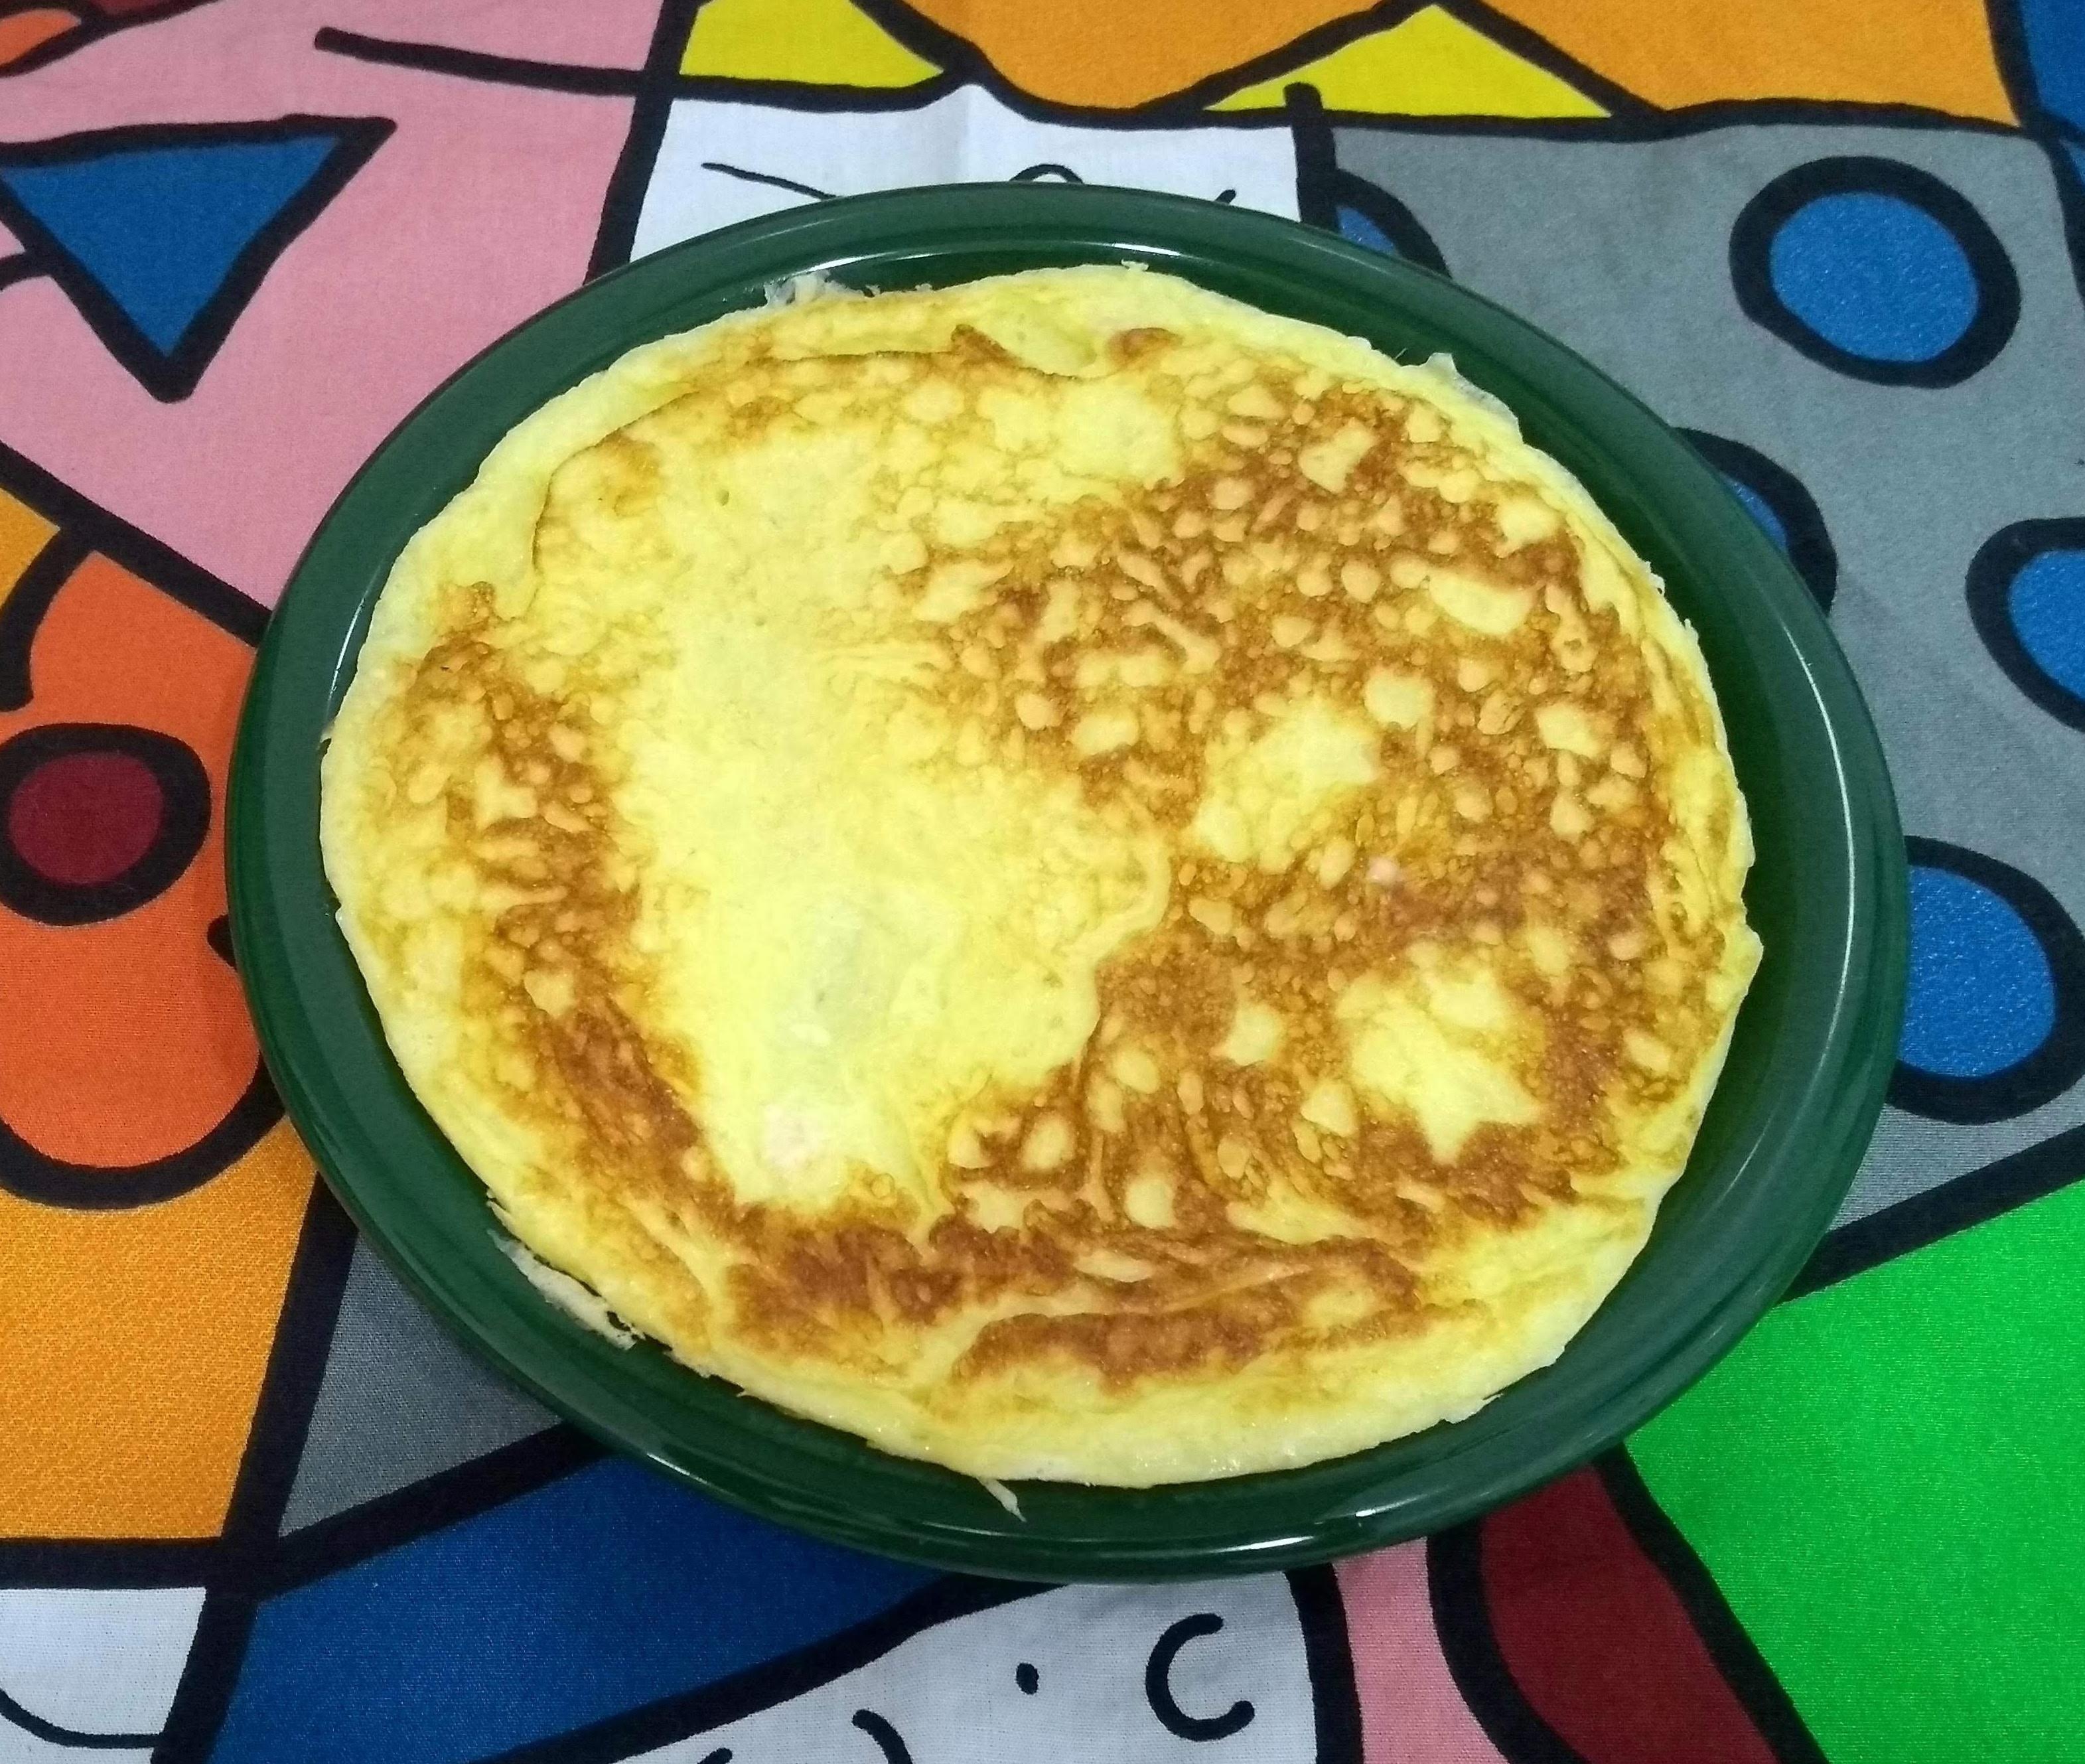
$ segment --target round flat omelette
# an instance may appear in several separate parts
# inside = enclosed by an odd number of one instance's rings
[[[1752,849],[1714,698],[1692,635],[1582,488],[1442,360],[1420,368],[1144,270],[1092,266],[865,298],[814,287],[631,353],[522,422],[396,563],[323,759],[322,848],[345,930],[403,1073],[552,1288],[782,1408],[977,1476],[1142,1486],[1307,1464],[1462,1416],[1557,1354],[1625,1271],[1684,1163],[1759,953],[1740,897]]]

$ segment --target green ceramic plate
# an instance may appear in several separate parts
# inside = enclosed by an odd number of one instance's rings
[[[740,226],[652,257],[583,289],[491,347],[425,402],[358,475],[312,541],[263,644],[239,737],[230,794],[229,858],[234,942],[266,1056],[291,1116],[347,1209],[413,1290],[487,1359],[598,1437],[732,1503],[849,1544],[953,1568],[1034,1578],[1154,1579],[1269,1569],[1326,1559],[1448,1526],[1554,1477],[1622,1438],[1701,1375],[1775,1299],[1801,1266],[1845,1193],[1879,1113],[1902,1008],[1907,918],[1905,861],[1890,784],[1869,717],[1824,621],[1784,559],[1705,463],[1635,399],[1552,339],[1442,278],[1295,224],[1189,200],[1092,188],[1021,185],[910,191],[822,203]],[[854,286],[901,289],[1046,266],[1140,259],[1269,310],[1360,334],[1407,359],[1447,349],[1466,374],[1516,410],[1529,437],[1574,471],[1656,570],[1700,635],[1724,708],[1760,852],[1747,903],[1767,951],[1693,1156],[1637,1265],[1560,1360],[1464,1422],[1307,1469],[1136,1493],[1024,1484],[1017,1519],[973,1481],[880,1452],[677,1367],[648,1345],[620,1352],[545,1303],[501,1254],[482,1192],[403,1083],[334,921],[317,848],[317,760],[323,733],[352,672],[372,603],[401,546],[469,479],[498,438],[551,396],[638,344],[758,303],[766,283],[816,269]]]

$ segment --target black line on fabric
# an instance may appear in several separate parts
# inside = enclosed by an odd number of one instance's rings
[[[2023,24],[2015,0],[1985,0],[1984,9],[1995,63],[2002,84],[2023,129],[2032,131],[2062,127],[2060,121],[2041,104]]]
[[[333,140],[325,159],[299,192],[248,241],[218,287],[170,349],[163,349],[147,334],[35,215],[0,181],[0,219],[56,282],[113,358],[158,401],[174,403],[189,396],[282,251],[322,212],[396,128],[384,118],[322,117],[299,113],[255,123],[138,125],[82,132],[39,142],[0,146],[0,172],[15,166],[74,163],[98,151],[301,139],[323,134]]]
[[[41,266],[31,253],[23,250],[0,258],[0,290],[15,283],[41,275],[45,273]]]
[[[599,225],[586,274],[588,279],[631,261],[639,220],[672,108],[679,63],[695,16],[704,0],[663,0],[632,103],[629,131],[605,193]]]
[[[778,188],[817,199],[830,199],[834,193],[788,178],[757,172],[716,161],[702,162],[702,168],[742,181]]]
[[[191,1145],[155,1160],[125,1167],[83,1165],[53,1157],[23,1140],[0,1120],[0,1188],[26,1201],[71,1211],[121,1210],[159,1204],[193,1191],[212,1180],[253,1148],[281,1120],[282,1107],[264,1064],[257,1060],[253,1078],[223,1118]]]
[[[1711,1660],[1779,1764],[1828,1764],[1824,1753],[1769,1664],[1738,1620],[1705,1565],[1651,1494],[1624,1447],[1618,1447],[1597,1460],[1593,1467],[1625,1530],[1675,1596]]]
[[[1285,87],[1284,114],[1291,133],[1296,166],[1297,211],[1302,223],[1333,232],[1338,232],[1336,185],[1339,172],[1332,135],[1326,118],[1321,96],[1315,87],[1299,81]]]
[[[1965,591],[1972,623],[1991,657],[2023,695],[2053,717],[2074,729],[2085,730],[2085,699],[2046,673],[2023,644],[2011,615],[2010,595],[2016,576],[2037,555],[2055,550],[2085,550],[2085,518],[2067,517],[2018,521],[1998,530],[1980,547],[1966,572]]]
[[[777,1703],[797,1697],[869,1664],[926,1629],[1051,1590],[1048,1586],[950,1576],[931,1583],[884,1611],[827,1639],[713,1683],[482,1761],[479,1764],[610,1764],[703,1733]]]
[[[1186,87],[1139,108],[1141,112],[1203,112],[1210,105],[1243,89],[1299,72],[1317,61],[1365,37],[1401,24],[1425,7],[1429,0],[1386,0],[1366,11],[1335,19],[1258,56],[1204,76]]]
[[[1315,1722],[1314,1764],[1362,1764],[1362,1719],[1354,1674],[1351,1639],[1335,1572],[1329,1566],[1291,1571],[1287,1575],[1304,1643],[1306,1667],[1313,1689]]]
[[[2080,168],[2066,151],[2062,138],[2046,138],[2040,143],[2050,165],[2073,274],[2082,302],[2085,302],[2085,181],[2081,180]]]
[[[30,703],[33,691],[32,656],[36,636],[54,599],[92,549],[75,525],[62,523],[0,600],[0,712],[18,712]]]
[[[0,1719],[49,1745],[81,1749],[139,1749],[155,1744],[159,1734],[101,1734],[70,1728],[40,1718],[0,1688]]]
[[[93,502],[15,450],[0,441],[0,488],[13,495],[76,539],[81,540],[155,588],[249,645],[257,645],[267,622],[267,610],[171,547]]]
[[[223,1527],[220,1549],[182,1676],[151,1764],[203,1764],[223,1724],[243,1663],[267,1567],[309,1426],[344,1294],[356,1236],[351,1222],[323,1181],[314,1177],[253,1420]]]
[[[575,1427],[558,1423],[486,1455],[283,1535],[266,1567],[261,1595],[270,1596],[328,1576],[533,1493],[601,1459],[604,1449]]]
[[[902,1736],[887,1718],[873,1711],[864,1708],[857,1710],[851,1719],[851,1724],[868,1736],[876,1745],[887,1764],[915,1764],[912,1756]]]
[[[1480,0],[1440,0],[1442,10],[1514,55],[1559,79],[1617,117],[1653,117],[1659,114],[1658,107],[1558,48],[1543,36]]]
[[[227,966],[236,971],[237,965],[231,935],[228,916],[221,914],[213,919],[206,929],[205,937],[210,948]]]
[[[1843,1226],[1828,1235],[1786,1293],[1786,1299],[1795,1300],[1837,1284],[2070,1187],[2085,1175],[2085,1124],[2080,1124],[1954,1180]]]
[[[102,1590],[141,1588],[196,1587],[206,1583],[221,1554],[215,1540],[121,1540],[29,1539],[0,1541],[0,1587]]]
[[[2085,937],[2058,900],[2038,879],[1981,851],[1916,835],[1905,842],[1911,864],[1956,874],[1994,893],[2019,916],[2041,952],[2051,974],[2053,1021],[2040,1044],[2023,1059],[1995,1073],[1974,1078],[1926,1072],[1900,1059],[1890,1080],[1889,1101],[1910,1112],[1956,1124],[1982,1124],[2023,1115],[2056,1099],[2085,1074]]]
[[[1798,478],[1773,459],[1743,443],[1702,431],[1683,428],[1677,431],[1721,474],[1743,484],[1760,497],[1778,519],[1786,537],[1787,556],[1822,608],[1828,612],[1836,595],[1838,572],[1837,554],[1815,500]]]
[[[321,51],[366,63],[423,71],[505,87],[582,96],[634,97],[643,80],[641,70],[550,62],[505,56],[432,43],[376,37],[327,26],[316,32],[312,46]]]
[[[1483,1521],[1477,1520],[1435,1535],[1425,1543],[1429,1600],[1444,1660],[1459,1692],[1492,1743],[1512,1764],[1586,1764],[1586,1761],[1553,1730],[1527,1699],[1506,1664],[1491,1621],[1482,1571]]]
[[[1747,317],[1808,359],[1849,377],[1883,385],[1936,388],[1960,384],[1993,361],[2009,342],[2019,317],[2021,297],[2017,273],[2001,241],[1979,210],[1960,193],[1930,172],[1900,160],[1868,155],[1831,155],[1800,164],[1769,181],[1744,206],[1732,228],[1729,248],[1730,273],[1737,301]],[[1921,210],[1955,241],[1971,270],[1977,290],[1976,311],[1962,335],[1931,358],[1903,362],[1865,356],[1841,348],[1820,334],[1786,304],[1772,280],[1771,249],[1783,225],[1807,205],[1819,198],[1847,193],[1885,194]]]
[[[747,104],[810,113],[903,113],[921,108],[960,88],[962,83],[949,74],[936,75],[910,86],[894,87],[862,87],[777,80],[745,79],[710,74],[676,74],[673,95],[677,98]]]

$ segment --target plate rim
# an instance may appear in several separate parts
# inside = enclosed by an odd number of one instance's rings
[[[334,1193],[392,1269],[465,1346],[590,1434],[721,1498],[838,1541],[949,1569],[1019,1577],[1153,1579],[1301,1566],[1446,1528],[1550,1480],[1617,1443],[1708,1371],[1795,1277],[1850,1185],[1883,1103],[1904,999],[1909,918],[1904,846],[1886,763],[1852,672],[1807,589],[1704,461],[1640,401],[1547,334],[1445,278],[1280,218],[1178,197],[1093,185],[939,186],[842,198],[758,218],[667,248],[582,287],[492,342],[422,401],[358,470],[312,537],[265,633],[240,720],[227,792],[227,882],[235,954],[264,1053],[287,1110]],[[317,741],[310,746],[308,789],[294,788],[295,729],[311,728],[308,674],[328,665],[330,693],[359,647],[373,590],[355,600],[344,629],[325,600],[337,558],[378,500],[398,495],[400,461],[525,351],[584,344],[588,317],[617,305],[686,304],[690,285],[734,291],[804,268],[928,262],[953,249],[1047,250],[1067,233],[1082,251],[1134,255],[1197,279],[1192,253],[1277,262],[1279,275],[1365,287],[1422,325],[1445,308],[1506,341],[1563,385],[1560,403],[1599,410],[1655,448],[1720,517],[1696,515],[1739,560],[1709,574],[1748,576],[1808,682],[1837,766],[1847,870],[1838,986],[1814,1072],[1781,1138],[1801,1138],[1830,1173],[1802,1189],[1807,1203],[1648,1367],[1571,1410],[1576,1421],[1517,1460],[1492,1451],[1485,1473],[1374,1503],[1353,1499],[1285,1528],[1218,1524],[1208,1537],[1044,1535],[1003,1512],[977,1485],[759,1405],[774,1422],[839,1441],[837,1452],[945,1478],[962,1520],[924,1524],[740,1472],[720,1447],[660,1438],[586,1375],[577,1389],[558,1370],[600,1355],[571,1341],[525,1354],[414,1235],[381,1199],[359,1112],[342,1094],[326,1025],[311,1020],[303,995],[328,937],[346,959],[320,873],[317,925],[306,899],[284,918],[281,873],[316,868],[316,825],[291,805],[316,795]],[[1253,1508],[1275,1482],[1300,1490],[1327,1464],[1158,1490],[1076,1490],[1070,1499],[1130,1511],[1161,1496],[1188,1509]],[[563,384],[679,323],[644,332],[624,325]],[[456,1156],[422,1113],[419,1154]],[[1329,1464],[1351,1469],[1406,1444],[1395,1441]],[[507,1266],[529,1303],[550,1309]],[[552,394],[533,389],[520,414]],[[360,573],[388,574],[389,555]]]

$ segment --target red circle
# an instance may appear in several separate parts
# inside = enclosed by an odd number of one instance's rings
[[[148,852],[159,835],[166,805],[163,788],[147,764],[131,754],[104,750],[60,754],[37,765],[19,780],[8,804],[6,836],[19,861],[51,883],[79,887],[104,885],[132,869]]]

